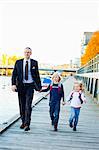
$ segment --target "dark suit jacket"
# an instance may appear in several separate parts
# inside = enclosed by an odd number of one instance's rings
[[[14,67],[12,75],[12,85],[17,85],[18,87],[22,85],[23,81],[23,60],[25,59],[19,59],[21,60],[17,60]],[[38,90],[42,89],[41,88],[41,84],[38,68],[38,62],[36,60],[30,59],[31,63],[31,74],[35,85],[35,89]]]

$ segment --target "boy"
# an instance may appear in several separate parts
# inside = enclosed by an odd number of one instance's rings
[[[61,79],[60,75],[56,72],[55,72],[52,77],[52,84],[49,85],[47,89],[41,90],[41,92],[46,92],[50,90],[50,98],[49,103],[50,109],[49,113],[50,111],[51,124],[54,125],[54,131],[57,131],[58,123],[59,119],[60,107],[61,98],[63,98],[63,105],[65,104],[64,99],[64,91],[62,83],[60,83]]]

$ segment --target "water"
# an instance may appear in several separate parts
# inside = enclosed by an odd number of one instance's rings
[[[17,92],[12,92],[11,87],[11,77],[0,76],[0,124],[3,124],[7,122],[14,116],[19,113],[19,108],[18,99]],[[46,93],[43,93],[35,92],[33,100],[34,101],[40,97],[41,97]]]

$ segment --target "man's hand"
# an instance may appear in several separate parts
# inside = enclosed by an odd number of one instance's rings
[[[12,90],[14,93],[16,89],[17,91],[17,89],[16,85],[12,85],[11,90],[12,88]]]
[[[42,89],[39,89],[41,90],[37,91],[41,93],[42,91]]]
[[[67,104],[63,101],[62,104],[63,105]]]

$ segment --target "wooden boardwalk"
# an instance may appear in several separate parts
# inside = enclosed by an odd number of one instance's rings
[[[87,97],[87,104],[83,105],[83,106],[81,110],[80,118],[77,130],[76,132],[72,131],[72,130],[68,125],[68,121],[70,109],[70,106],[62,106],[61,109],[60,119],[58,132],[54,132],[50,124],[49,111],[48,103],[48,99],[43,99],[37,106],[33,108],[32,116],[31,129],[29,132],[25,132],[19,128],[21,122],[20,120],[18,121],[14,124],[6,131],[2,134],[0,136],[0,150],[53,150],[99,150],[99,106],[98,106],[92,102],[88,96]],[[66,94],[65,97],[70,92],[74,80],[72,76],[71,79],[67,79],[64,84],[64,86]]]

